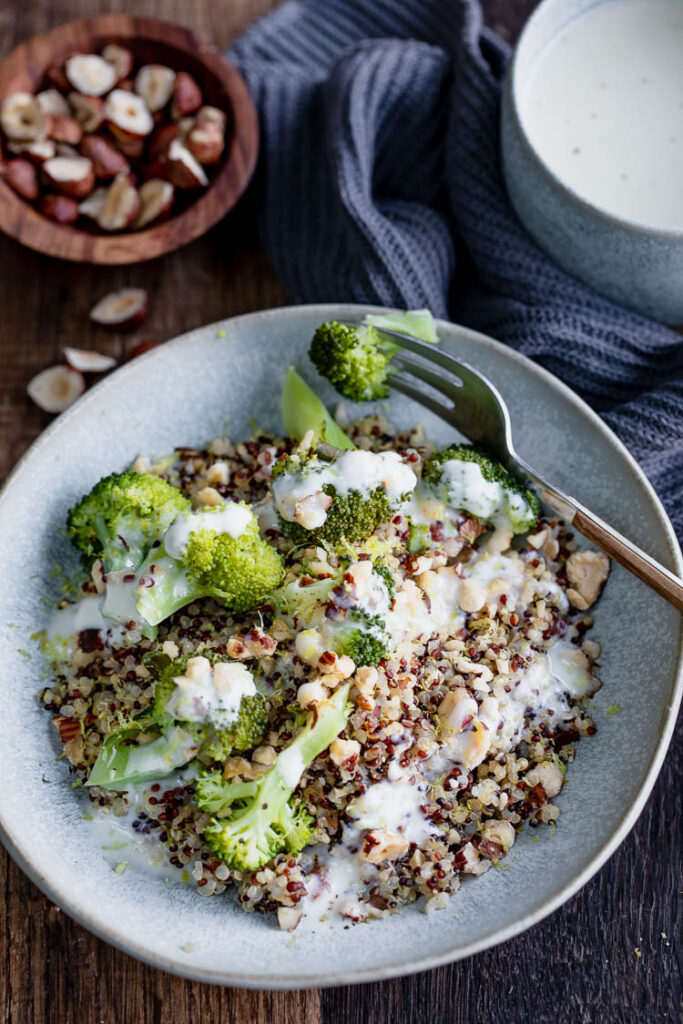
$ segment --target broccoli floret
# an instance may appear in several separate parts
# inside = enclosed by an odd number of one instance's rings
[[[313,821],[304,809],[295,803],[292,796],[306,768],[335,739],[345,726],[349,712],[347,702],[350,684],[345,684],[308,716],[306,724],[299,734],[277,757],[272,767],[255,781],[236,783],[225,783],[217,772],[208,774],[197,781],[196,797],[199,808],[213,817],[203,834],[214,854],[232,868],[242,871],[255,871],[284,850],[297,854],[313,837]]]
[[[136,568],[142,563],[153,543],[166,532],[178,515],[190,511],[191,505],[179,490],[154,474],[127,471],[112,474],[104,478],[69,511],[67,518],[67,533],[81,553],[89,570],[95,558],[101,557],[107,571]]]
[[[268,716],[268,705],[265,697],[256,691],[248,671],[244,666],[216,653],[199,649],[194,655],[173,660],[158,651],[145,657],[145,664],[156,677],[153,700],[150,708],[106,737],[87,783],[114,790],[126,790],[133,784],[166,778],[176,769],[197,758],[206,763],[225,760],[233,750],[247,750],[257,745],[265,732]],[[220,663],[235,666],[238,704],[235,715],[235,701],[224,688],[231,681],[223,679],[223,692],[213,685],[215,669]],[[185,689],[181,691],[175,682],[181,678],[185,680]],[[198,683],[195,693],[187,692],[194,681]],[[208,679],[202,680],[202,670],[209,672]],[[177,700],[179,694],[186,700]]]
[[[352,450],[356,447],[332,417],[324,405],[293,367],[290,367],[285,378],[281,398],[281,409],[283,425],[286,436],[301,441],[308,431],[313,431],[314,442],[323,441],[340,450]]]
[[[392,452],[375,453],[357,450],[338,454],[331,462],[320,459],[315,451],[288,456],[276,464],[273,471],[273,494],[282,533],[297,544],[319,544],[337,546],[345,542],[358,543],[370,536],[381,524],[390,520],[415,485],[416,479],[411,470]],[[386,474],[386,461],[394,457],[397,463],[390,466],[394,472],[399,471],[405,483],[405,492],[400,494],[381,483],[367,490],[341,489],[342,479],[352,480],[366,475],[367,464],[376,463],[378,481]]]
[[[381,487],[376,488],[368,495],[364,495],[357,491],[352,491],[345,495],[337,495],[332,485],[325,485],[322,489],[324,493],[333,498],[333,503],[328,511],[324,526],[315,530],[309,530],[299,524],[280,519],[282,533],[296,544],[326,543],[333,546],[344,539],[352,543],[363,541],[383,523],[389,521],[395,511],[395,505],[388,500],[385,490]]]
[[[393,603],[395,586],[390,571],[379,561],[372,566],[372,575],[359,580],[359,575],[367,573],[370,562],[363,562],[349,566],[335,577],[304,585],[298,579],[289,583],[273,596],[275,604],[279,611],[291,620],[295,628],[304,630],[302,644],[308,635],[311,639],[311,651],[317,650],[316,643],[320,638],[325,648],[352,657],[357,665],[375,665],[389,654],[389,638],[384,617]],[[309,634],[304,631],[313,626]]]
[[[225,533],[219,533],[207,528],[191,535],[184,558],[191,576],[203,590],[221,599],[234,610],[239,612],[251,609],[280,584],[283,573],[282,558],[271,545],[260,537],[257,519],[254,515],[244,532],[236,539]]]
[[[367,316],[363,324],[349,324],[331,321],[322,324],[315,332],[309,351],[311,360],[320,374],[332,383],[339,393],[352,401],[361,402],[384,398],[388,395],[387,378],[393,371],[391,360],[399,348],[389,335],[382,333],[382,328],[411,334],[429,342],[438,342],[431,313],[427,309],[384,316]]]
[[[319,373],[333,384],[340,394],[355,402],[370,401],[386,397],[388,393],[386,381],[390,368],[391,357],[397,349],[396,345],[389,341],[370,325],[355,325],[329,321],[317,328],[309,349],[309,356]]]
[[[371,615],[361,609],[354,608],[333,633],[334,649],[338,654],[350,656],[358,666],[375,666],[389,655],[389,639],[383,619],[378,615]]]
[[[234,665],[237,673],[248,674],[248,670],[240,663],[233,662],[225,656],[200,648],[191,655],[173,660],[166,657],[164,662],[158,663],[152,709],[153,716],[160,725],[164,726],[172,722],[181,724],[196,737],[200,746],[199,755],[202,760],[224,761],[234,749],[241,751],[248,750],[257,745],[263,737],[268,719],[268,705],[265,697],[257,692],[245,694],[241,697],[236,719],[228,724],[221,721],[220,703],[218,700],[218,713],[212,717],[212,709],[205,700],[198,713],[205,718],[198,723],[194,715],[191,719],[186,712],[186,702],[177,702],[178,687],[175,680],[188,678],[188,667],[191,675],[201,675],[202,669],[211,675],[219,664]],[[212,689],[209,685],[209,698]],[[209,664],[203,664],[198,659]]]
[[[226,504],[177,521],[174,528],[187,534],[186,542],[180,547],[172,545],[173,556],[166,550],[170,543],[168,534],[159,550],[153,551],[140,571],[140,586],[138,591],[137,608],[149,624],[155,625],[192,601],[205,597],[214,597],[236,612],[245,611],[255,607],[279,585],[283,575],[282,557],[259,534],[258,522],[249,505],[241,502],[235,506],[247,513],[247,522],[237,537],[222,528],[221,520],[216,520],[217,529],[211,529],[212,517],[226,510]]]
[[[296,624],[298,628],[306,627],[310,625],[317,613],[321,615],[329,600],[332,589],[340,583],[340,577],[321,579],[303,586],[299,578],[291,581],[274,593],[272,599],[278,611],[292,619],[296,618]]]
[[[455,509],[469,513],[484,522],[495,524],[499,521],[508,522],[514,533],[523,533],[533,528],[540,514],[541,509],[538,497],[525,487],[498,462],[481,449],[471,445],[457,445],[436,453],[424,464],[423,479],[440,493],[442,499]]]

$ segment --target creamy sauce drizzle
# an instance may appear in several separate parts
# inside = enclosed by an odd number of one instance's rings
[[[524,115],[532,143],[550,169],[585,198],[615,215],[657,228],[683,229],[683,4],[678,0],[612,0],[598,4],[568,24],[540,55],[531,75],[523,102]]]
[[[128,804],[126,814],[118,816],[108,809],[89,807],[85,814],[88,824],[88,829],[102,852],[103,857],[117,872],[130,870],[147,875],[159,876],[165,880],[180,883],[186,880],[185,870],[170,864],[167,848],[158,841],[158,833],[144,834],[133,829],[133,823],[145,809],[145,799],[149,794],[150,783],[129,786],[125,794]],[[158,798],[165,790],[188,784],[196,777],[196,769],[189,767],[166,782],[159,782],[160,789],[154,794]]]
[[[402,835],[411,843],[420,844],[439,831],[423,814],[420,806],[425,802],[429,784],[413,765],[410,772],[399,768],[398,759],[408,745],[402,744],[389,765],[387,778],[368,787],[365,793],[349,804],[348,812],[353,821],[344,826],[341,842],[330,849],[318,849],[319,873],[310,877],[309,891],[301,907],[305,923],[323,922],[330,913],[334,916],[340,914],[355,919],[365,919],[373,914],[373,909],[359,900],[368,885],[377,878],[378,868],[360,856],[365,833],[369,830],[388,830]]]
[[[333,486],[337,494],[346,495],[352,490],[368,495],[380,485],[384,488],[389,498],[394,499],[410,492],[416,487],[417,479],[410,467],[405,464],[398,453],[390,451],[377,453],[360,450],[343,452],[332,464],[322,462],[300,474],[288,473],[277,476],[273,482],[272,489],[275,503],[280,514],[286,521],[295,523],[298,509],[302,503],[320,493],[325,485]],[[315,516],[309,518],[306,523],[307,528],[317,529],[326,521],[326,510],[323,505],[318,505]]]
[[[252,512],[235,502],[227,502],[222,505],[187,515],[182,515],[177,518],[166,533],[164,539],[165,550],[171,557],[181,558],[186,550],[191,534],[206,530],[227,534],[237,540],[244,532],[252,519]]]
[[[242,697],[255,695],[256,689],[252,673],[243,664],[234,662],[217,662],[213,667],[207,658],[198,657],[189,660],[185,675],[174,677],[176,688],[166,705],[166,710],[179,721],[201,723],[209,721],[219,728],[226,728],[237,720]]]

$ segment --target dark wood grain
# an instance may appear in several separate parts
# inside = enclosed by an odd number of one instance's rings
[[[203,92],[204,102],[230,113],[230,136],[226,151],[208,188],[177,214],[143,231],[120,232],[112,235],[52,221],[16,193],[7,183],[0,181],[0,229],[36,251],[72,261],[110,265],[132,264],[164,255],[196,239],[224,218],[243,194],[255,166],[258,148],[258,119],[253,103],[240,74],[213,46],[183,26],[156,19],[118,15],[106,15],[72,21],[33,36],[16,47],[0,65],[0,98],[21,91],[34,93],[43,88],[47,70],[61,66],[69,54],[98,52],[109,43],[117,43],[131,49],[138,65],[156,62],[191,73]]]
[[[614,857],[581,892],[547,920],[514,941],[466,961],[417,976],[381,984],[306,993],[272,994],[222,989],[183,981],[146,967],[94,938],[49,903],[0,850],[0,1024],[375,1024],[655,1024],[681,1021],[681,964],[676,939],[681,923],[681,841],[683,818],[680,796],[683,728],[639,823]],[[256,241],[252,208],[247,198],[214,232],[181,251],[136,268],[78,267],[43,258],[0,236],[0,478],[50,419],[29,403],[24,388],[30,376],[56,359],[63,345],[93,347],[119,355],[145,338],[160,341],[211,320],[285,302],[284,295]],[[248,22],[276,4],[271,0],[109,0],[108,10],[181,21],[222,49]],[[0,15],[0,55],[32,34],[71,19],[99,14],[98,0],[6,0]],[[88,321],[87,313],[95,298],[122,284],[148,287],[153,305],[145,329],[127,338],[105,334]],[[485,0],[488,22],[511,40],[536,0]],[[643,700],[647,700],[647,664],[657,652],[643,652]]]

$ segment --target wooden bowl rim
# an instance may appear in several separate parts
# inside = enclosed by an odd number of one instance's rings
[[[72,226],[53,223],[0,179],[0,230],[30,248],[47,255],[70,261],[107,265],[131,264],[156,258],[183,246],[207,232],[231,210],[247,187],[255,168],[259,147],[258,116],[244,79],[235,66],[218,52],[215,46],[178,23],[140,16],[111,14],[73,20],[33,36],[19,44],[0,62],[0,102],[4,96],[8,82],[27,68],[31,50],[39,43],[47,52],[74,45],[74,38],[98,37],[125,40],[145,39],[172,47],[191,55],[217,78],[227,94],[231,106],[232,126],[227,156],[208,188],[182,212],[146,230],[108,234],[91,233]]]

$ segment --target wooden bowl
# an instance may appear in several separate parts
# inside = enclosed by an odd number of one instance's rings
[[[107,15],[72,22],[31,38],[14,49],[0,65],[0,100],[13,91],[37,92],[44,84],[45,71],[77,52],[99,52],[108,42],[117,42],[132,50],[137,63],[163,63],[177,70],[186,70],[196,79],[204,94],[206,103],[227,110],[229,136],[225,154],[207,189],[178,214],[145,230],[106,234],[52,222],[0,180],[0,229],[30,248],[61,259],[99,264],[129,264],[151,259],[174,250],[199,237],[225,216],[243,193],[254,170],[258,149],[258,117],[242,76],[213,47],[182,26],[153,19],[120,15]]]

